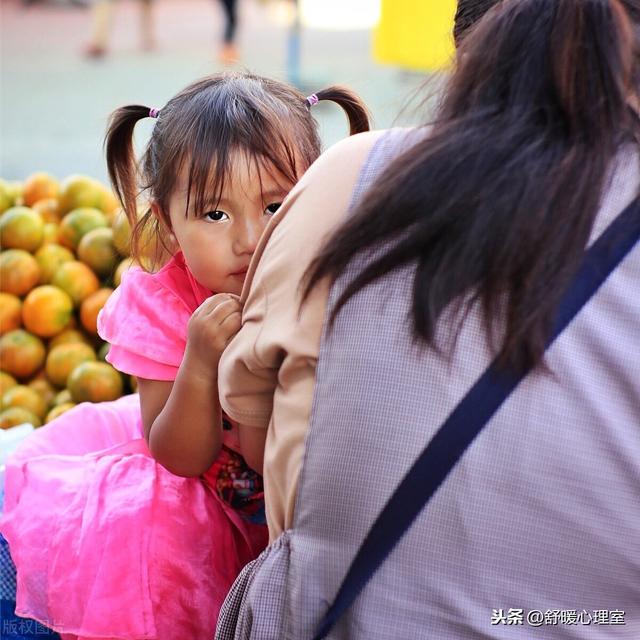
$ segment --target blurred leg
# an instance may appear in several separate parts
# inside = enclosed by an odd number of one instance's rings
[[[106,53],[111,25],[112,19],[113,7],[112,0],[96,0],[92,10],[93,30],[93,37],[91,42],[86,49],[86,55],[93,57],[100,57]]]
[[[237,25],[237,0],[221,0],[225,14],[224,44],[234,44]]]
[[[239,56],[235,41],[237,26],[237,0],[220,0],[225,14],[225,23],[223,39],[223,43],[219,57],[222,62],[229,63],[236,61]]]
[[[141,4],[140,25],[141,47],[146,50],[150,50],[155,47],[154,32],[154,26],[153,9],[152,4],[153,0],[140,0]]]

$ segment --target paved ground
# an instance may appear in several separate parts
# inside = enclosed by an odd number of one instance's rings
[[[122,104],[136,102],[161,107],[165,101],[193,79],[220,69],[215,53],[223,21],[218,3],[211,0],[156,0],[157,48],[151,52],[140,52],[137,40],[138,4],[133,0],[120,0],[116,6],[111,55],[100,61],[87,60],[81,53],[90,33],[90,11],[56,0],[35,3],[26,9],[19,0],[2,0],[0,35],[1,94],[0,101],[0,177],[18,180],[37,170],[48,170],[59,177],[78,172],[105,179],[106,173],[101,148],[107,116],[112,109]],[[376,128],[419,121],[424,110],[416,112],[416,92],[426,77],[377,64],[371,56],[371,32],[313,30],[303,29],[301,64],[302,86],[309,91],[334,83],[347,83],[366,99],[374,113]],[[277,4],[255,0],[240,0],[241,22],[240,42],[244,65],[255,72],[285,79],[288,24]],[[345,135],[345,120],[338,108],[321,104],[316,110],[325,146]],[[138,144],[143,144],[152,122],[141,123]],[[411,98],[410,106],[401,118],[396,117]]]

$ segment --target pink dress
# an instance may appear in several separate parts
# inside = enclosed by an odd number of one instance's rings
[[[110,403],[81,404],[35,432],[12,456],[7,464],[5,510],[0,526],[17,568],[16,614],[38,620],[61,633],[63,637],[180,640],[212,639],[220,605],[241,568],[263,549],[268,536],[257,509],[262,502],[255,478],[238,455],[234,430],[225,432],[225,446],[211,469],[202,478],[181,478],[173,475],[152,459],[143,436],[138,395],[130,395]],[[198,284],[188,270],[180,253],[154,275],[135,269],[128,272],[99,317],[99,334],[112,344],[108,359],[120,371],[153,380],[174,380],[184,352],[188,318],[211,293]],[[232,490],[236,478],[241,491]]]

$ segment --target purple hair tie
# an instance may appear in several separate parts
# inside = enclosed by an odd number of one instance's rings
[[[319,102],[319,98],[316,94],[312,94],[305,99],[308,103],[310,107],[315,105]]]
[[[155,108],[151,108],[149,111],[149,117],[154,118],[158,118],[160,111],[160,110]]]

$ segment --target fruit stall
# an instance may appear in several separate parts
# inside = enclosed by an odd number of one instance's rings
[[[0,428],[6,429],[27,422],[39,428],[79,403],[109,401],[136,390],[135,380],[117,371],[104,360],[109,348],[97,335],[97,316],[132,261],[129,255],[130,226],[111,190],[95,179],[80,175],[72,175],[61,181],[43,172],[28,177],[23,183],[0,180],[0,387]]]

